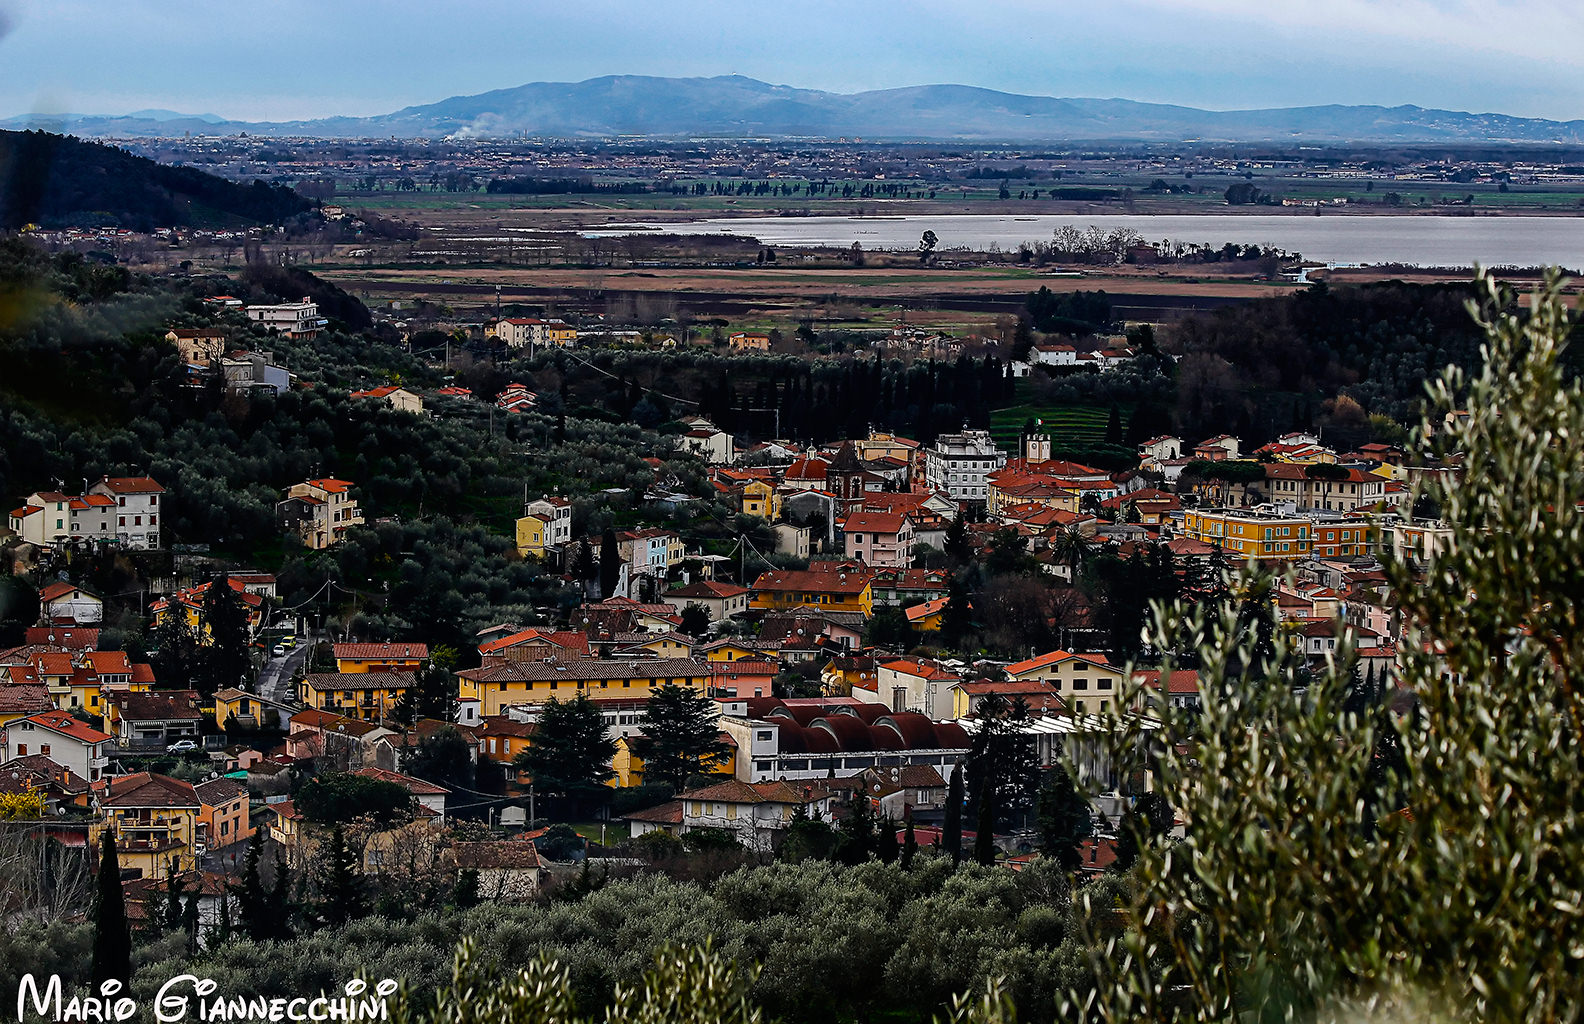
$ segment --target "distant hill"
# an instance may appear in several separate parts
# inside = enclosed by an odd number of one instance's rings
[[[211,116],[147,110],[124,116],[56,115],[12,119],[1,127],[54,126],[83,136],[173,136],[185,133],[328,137],[505,137],[519,135],[572,138],[649,137],[727,137],[1006,142],[1089,141],[1387,143],[1431,142],[1584,144],[1584,119],[1567,122],[1420,108],[1338,105],[1221,111],[1117,99],[1068,99],[1021,95],[959,85],[932,85],[844,94],[774,85],[741,76],[702,78],[607,76],[574,83],[536,83],[410,107],[382,116],[269,123],[220,121]]]
[[[112,226],[144,230],[165,226],[231,226],[278,222],[312,209],[313,204],[283,187],[256,182],[246,187],[192,168],[168,167],[108,145],[37,131],[0,131],[0,230],[14,230],[31,222],[45,227]]]

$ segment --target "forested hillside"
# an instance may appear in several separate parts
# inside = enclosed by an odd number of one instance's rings
[[[0,131],[0,230],[14,230],[30,223],[48,227],[118,227],[144,231],[159,227],[205,226],[210,227],[276,223],[312,210],[313,204],[285,187],[256,181],[250,186],[240,185],[192,168],[166,166],[108,145],[39,131]]]

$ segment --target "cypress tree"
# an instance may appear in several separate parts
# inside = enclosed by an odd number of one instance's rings
[[[621,559],[615,533],[612,528],[607,528],[602,537],[599,564],[600,596],[601,600],[608,600],[613,597],[620,578]]]
[[[880,831],[878,846],[878,855],[880,860],[887,865],[897,863],[902,852],[896,837],[896,824],[886,816],[879,821]]]
[[[954,868],[960,863],[962,838],[961,815],[964,798],[964,784],[962,774],[962,767],[960,763],[954,766],[949,779],[947,803],[943,823],[943,841],[946,851],[951,856]]]
[[[93,938],[92,984],[96,989],[103,981],[114,979],[126,982],[130,977],[130,940],[116,846],[112,832],[108,828],[103,831],[99,868],[96,878],[96,890],[92,908]]]
[[[907,817],[904,838],[901,851],[900,864],[904,870],[910,869],[917,854],[918,847],[911,813]]]

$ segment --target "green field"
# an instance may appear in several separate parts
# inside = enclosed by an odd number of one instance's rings
[[[1086,447],[1104,442],[1110,411],[1109,405],[1040,404],[1033,396],[1032,389],[1026,381],[1018,381],[1014,389],[1018,404],[991,411],[990,431],[998,445],[1007,450],[1015,449],[1019,435],[1025,423],[1030,420],[1042,421],[1043,430],[1051,435],[1053,447]],[[1122,423],[1127,424],[1132,407],[1124,406],[1120,408]]]

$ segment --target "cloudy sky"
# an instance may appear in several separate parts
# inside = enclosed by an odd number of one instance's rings
[[[606,74],[696,75],[741,74],[780,84],[841,91],[948,82],[1040,95],[1118,97],[1220,109],[1335,103],[1405,104],[1563,119],[1584,118],[1584,4],[1559,0],[1206,0],[803,0],[771,4],[748,0],[379,0],[0,0],[0,115],[65,112],[116,113],[154,107],[248,120],[380,114],[408,105],[538,81],[573,81]]]

